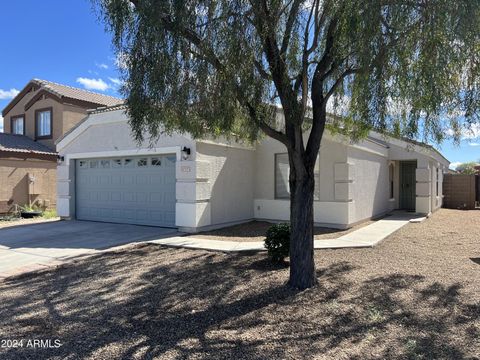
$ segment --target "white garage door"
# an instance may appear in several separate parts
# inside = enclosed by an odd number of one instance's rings
[[[174,155],[148,156],[113,158],[83,159],[76,161],[76,219],[110,222],[175,227],[175,205],[176,201],[175,190],[175,154]]]

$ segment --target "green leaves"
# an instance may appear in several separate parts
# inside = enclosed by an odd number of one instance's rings
[[[107,27],[112,33],[117,51],[127,57],[123,77],[127,81],[122,93],[127,99],[134,134],[139,141],[148,133],[155,138],[162,132],[182,131],[191,133],[194,137],[215,136],[233,136],[255,141],[260,129],[286,132],[286,128],[275,123],[271,105],[282,104],[288,121],[301,127],[308,106],[318,109],[324,108],[343,116],[330,125],[332,130],[343,132],[355,140],[361,138],[372,128],[382,132],[440,143],[447,135],[446,128],[458,141],[462,127],[479,122],[480,88],[480,0],[393,1],[377,0],[312,0],[251,2],[242,0],[171,0],[165,1],[143,0],[96,0]],[[323,94],[315,98],[310,97],[316,81]],[[334,98],[344,100],[342,106],[335,106]]]

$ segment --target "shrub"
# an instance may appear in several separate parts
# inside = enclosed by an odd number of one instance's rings
[[[55,209],[51,209],[49,210],[45,210],[43,213],[43,218],[47,219],[56,218],[58,216],[56,211]]]
[[[265,247],[267,249],[269,257],[271,258],[273,262],[282,262],[285,258],[289,256],[290,236],[290,225],[287,223],[283,223],[281,224],[276,224],[271,226],[266,232]]]

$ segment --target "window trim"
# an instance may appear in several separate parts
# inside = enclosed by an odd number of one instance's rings
[[[48,108],[44,108],[35,110],[35,139],[52,139],[53,135],[53,108],[51,107],[46,107]],[[50,113],[50,133],[49,135],[41,136],[38,135],[38,113],[42,112],[46,112],[49,111]]]
[[[277,186],[276,188],[277,180],[277,170],[276,172],[277,157],[283,155],[287,155],[287,159],[288,157],[288,152],[283,152],[285,153],[275,153],[274,156],[274,199],[277,200],[286,200],[290,199],[290,195],[286,197],[282,197],[278,196],[277,191]],[[288,182],[288,187],[289,185],[289,180]]]
[[[10,117],[10,133],[12,134],[25,135],[26,130],[25,127],[26,124],[25,119],[25,114],[18,114],[20,115],[15,115]],[[14,121],[18,119],[18,118],[22,118],[23,120],[23,133],[14,133],[13,130],[14,129],[13,125]]]

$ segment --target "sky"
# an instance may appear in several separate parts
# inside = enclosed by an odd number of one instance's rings
[[[3,30],[0,34],[0,109],[4,108],[19,91],[33,78],[38,78],[114,96],[118,96],[119,74],[115,55],[111,42],[111,35],[105,31],[103,26],[98,19],[90,0],[14,0],[16,1],[0,1],[0,21]],[[480,162],[480,125],[471,132],[465,132],[464,137],[459,146],[454,145],[450,140],[435,146],[452,164],[451,168],[462,162],[476,161]],[[3,122],[0,114],[0,131],[3,131]]]
[[[120,80],[110,35],[104,31],[104,27],[98,19],[89,0],[41,0],[0,1],[0,21],[3,30],[0,35],[0,109],[4,108],[18,92],[34,77],[114,96],[120,96],[117,91]],[[0,130],[2,131],[3,121]]]

